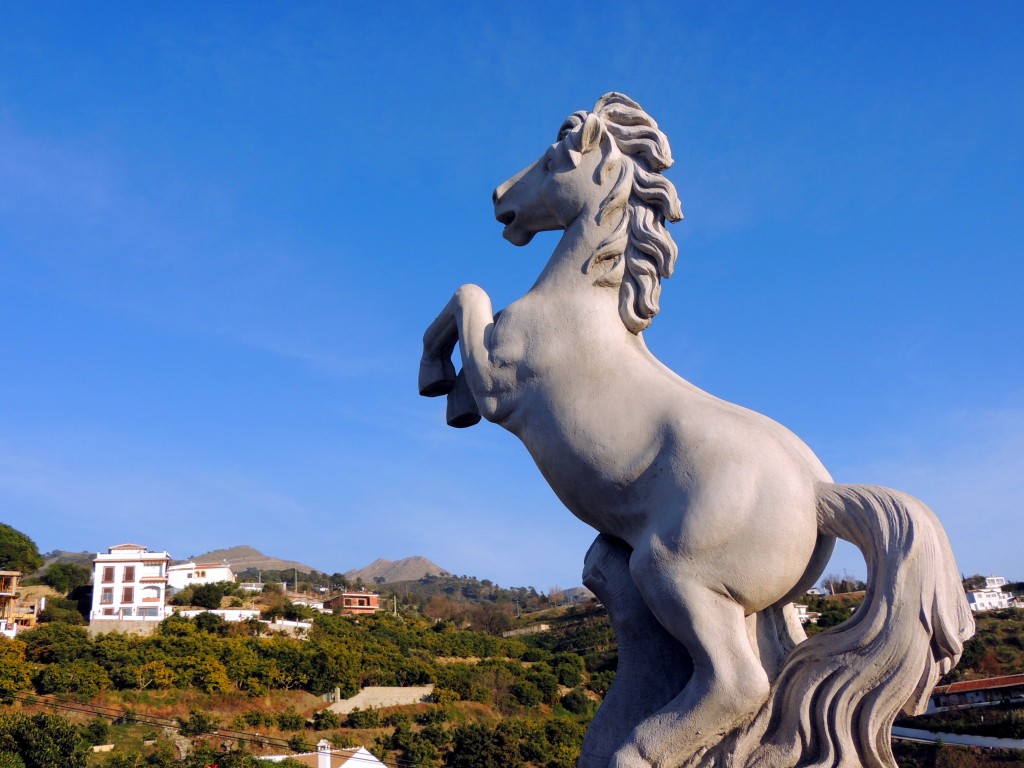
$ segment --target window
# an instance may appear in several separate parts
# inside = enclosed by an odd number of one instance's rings
[[[103,604],[113,604],[113,588],[105,588],[101,590],[100,603]]]
[[[102,583],[114,583],[114,572],[115,570],[113,566],[105,566],[103,569],[102,579]]]
[[[125,566],[124,570],[123,579],[121,579],[125,582],[135,582],[135,566]]]
[[[114,614],[114,609],[110,608],[107,608],[103,609],[103,615],[108,616],[113,616]]]
[[[134,602],[134,587],[124,587],[122,594],[122,603],[130,603]]]

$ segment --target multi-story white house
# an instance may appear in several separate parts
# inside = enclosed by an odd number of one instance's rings
[[[201,563],[189,562],[182,564],[169,566],[167,570],[168,587],[172,595],[187,587],[222,582],[235,582],[235,576],[229,564],[225,562],[219,563]]]
[[[159,621],[166,617],[167,570],[171,558],[167,552],[151,552],[144,546],[133,544],[121,544],[109,548],[108,553],[98,553],[94,560],[93,597],[90,622],[118,620],[131,621]]]
[[[1007,609],[1011,606],[1012,595],[1002,591],[1002,587],[1007,583],[1006,578],[999,576],[990,576],[985,579],[986,584],[984,589],[968,591],[967,595],[969,606],[973,612]]]

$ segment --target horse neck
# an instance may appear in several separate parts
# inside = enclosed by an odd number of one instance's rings
[[[594,253],[596,248],[611,231],[613,227],[608,224],[598,224],[593,214],[585,209],[564,231],[555,249],[533,287],[532,291],[547,292],[576,292],[592,286],[593,278],[586,274],[584,266]]]

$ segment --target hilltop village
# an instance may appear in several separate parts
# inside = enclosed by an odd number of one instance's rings
[[[585,589],[502,588],[486,580],[450,574],[424,558],[375,563],[363,570],[328,575],[249,550],[221,550],[183,561],[139,544],[117,544],[100,553],[37,553],[26,535],[0,524],[0,767],[44,768],[70,766],[194,768],[275,765],[338,766],[406,765],[476,767],[568,768],[575,765],[585,729],[614,678],[618,653],[605,609]],[[995,766],[1022,754],[1006,750],[1024,737],[1024,585],[998,576],[965,578],[964,588],[979,625],[978,635],[967,643],[961,664],[934,690],[927,715],[896,722],[894,749],[902,766]],[[830,576],[794,605],[809,635],[850,620],[864,596],[864,583]],[[959,738],[988,740],[985,747],[956,745]]]

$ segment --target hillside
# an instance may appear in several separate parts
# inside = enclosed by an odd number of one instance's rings
[[[369,585],[376,583],[389,583],[419,580],[431,576],[449,576],[448,572],[422,556],[415,556],[393,561],[381,558],[376,560],[364,568],[347,571],[343,575],[351,581],[362,579],[363,583]]]
[[[309,573],[316,569],[299,562],[280,559],[266,555],[247,544],[226,549],[218,549],[206,553],[190,556],[187,560],[199,562],[227,562],[236,573],[249,569],[281,571],[289,571],[294,569],[304,573]]]
[[[52,565],[59,562],[80,565],[88,568],[91,570],[94,557],[96,553],[83,551],[84,552],[75,552],[58,550],[54,550],[43,554],[44,564],[38,573],[40,574]]]

